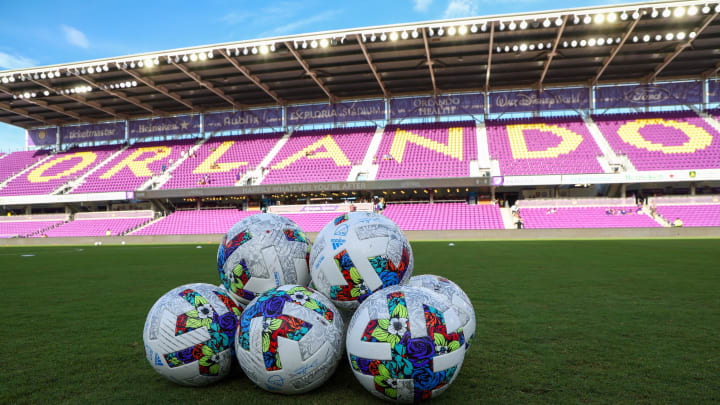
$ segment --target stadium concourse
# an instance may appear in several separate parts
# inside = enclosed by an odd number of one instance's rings
[[[363,28],[207,46],[12,71],[0,71],[0,120],[27,129],[27,150],[0,154],[0,236],[8,244],[88,242],[92,240],[156,242],[213,240],[240,219],[265,210],[287,216],[313,234],[333,218],[351,210],[375,210],[392,219],[414,239],[720,235],[720,59],[720,4],[685,1],[629,4]]]

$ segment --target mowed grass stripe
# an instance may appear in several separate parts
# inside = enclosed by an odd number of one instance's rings
[[[720,239],[560,241],[457,242],[452,248],[445,242],[414,242],[415,274],[430,273],[446,276],[465,288],[475,307],[478,323],[475,339],[456,382],[436,402],[446,403],[720,403]],[[218,283],[214,246],[176,245],[172,246],[26,247],[0,249],[0,278],[3,282],[7,313],[0,337],[4,350],[0,403],[239,403],[274,402],[322,404],[362,404],[375,400],[357,384],[345,360],[325,387],[298,397],[277,397],[254,386],[239,369],[218,385],[200,389],[181,388],[157,375],[145,359],[141,333],[148,310],[161,295],[178,285],[194,282]]]

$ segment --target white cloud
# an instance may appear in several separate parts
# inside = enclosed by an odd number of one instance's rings
[[[0,52],[0,68],[11,69],[18,69],[36,66],[37,64],[34,60],[22,56],[18,56]]]
[[[329,10],[310,17],[285,24],[280,25],[273,29],[259,34],[259,37],[283,35],[293,33],[302,27],[324,21],[329,20],[338,14],[338,10]],[[317,31],[317,29],[309,29],[312,31]]]
[[[413,10],[420,12],[424,12],[427,11],[429,7],[433,0],[412,0],[414,4]]]
[[[73,27],[64,25],[61,25],[62,30],[64,31],[66,40],[71,44],[78,47],[86,49],[89,47],[89,42],[87,38],[84,33]]]
[[[448,5],[444,13],[443,18],[454,18],[474,16],[478,15],[479,5],[477,0],[451,0]]]

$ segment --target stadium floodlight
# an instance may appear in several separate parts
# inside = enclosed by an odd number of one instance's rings
[[[523,30],[527,28],[528,26],[528,25],[527,21],[523,20],[522,20],[519,25],[519,28]]]
[[[501,32],[502,31],[505,29],[505,25],[504,22],[501,21],[498,26],[498,28]]]
[[[33,77],[35,80],[39,80],[39,76],[36,72]]]
[[[535,49],[535,44],[530,44],[529,43],[528,48],[530,51],[534,51]]]
[[[146,65],[144,63],[143,61],[142,61],[138,61],[138,67],[141,68]]]
[[[104,72],[108,72],[109,71],[109,67],[106,63],[102,68],[102,69]]]
[[[441,26],[438,30],[437,34],[439,35],[437,36],[443,36],[444,34],[444,30]]]
[[[678,32],[676,36],[677,39],[680,40],[684,40],[686,35],[684,32]]]
[[[561,26],[563,21],[562,18],[558,17],[555,21],[555,25],[559,27],[560,26]]]
[[[190,59],[193,63],[194,62],[198,60],[198,55],[194,53],[190,54]]]
[[[7,84],[9,81],[10,80],[6,77],[3,77],[1,80],[3,84]]]
[[[551,42],[547,42],[545,45],[545,46],[547,49],[551,49],[552,48],[552,44]]]
[[[628,19],[628,15],[627,12],[623,11],[620,16],[620,18],[623,22],[624,21]]]
[[[513,21],[511,21],[508,26],[508,29],[511,30],[511,31],[516,29],[517,28],[517,24]]]
[[[188,59],[189,61],[188,55],[183,55],[182,60],[184,62],[188,62]]]
[[[499,46],[496,47],[496,52],[499,53],[502,51],[502,48]]]
[[[543,27],[547,28],[550,27],[551,23],[549,19],[545,19],[542,24],[543,26]]]
[[[693,16],[697,14],[698,10],[699,9],[695,6],[693,5],[689,7],[688,6],[687,13],[689,16]]]
[[[55,75],[54,76],[54,72],[49,72],[48,74],[48,78],[51,79],[53,79]]]
[[[646,34],[642,37],[643,42],[649,42],[650,38],[650,35]]]
[[[689,34],[689,38],[691,39],[694,39],[696,36],[697,35],[696,32],[692,31],[694,32],[690,32]]]
[[[201,61],[205,61],[207,58],[207,54],[203,52],[200,52],[198,55],[199,60]]]
[[[43,92],[44,96],[49,96],[50,94],[51,93],[47,90],[46,90]]]
[[[276,47],[275,44],[271,44],[270,47],[269,46],[271,52],[275,52],[276,51]]]
[[[376,38],[377,38],[375,34],[376,33],[373,33],[370,38],[371,42],[375,42]],[[430,30],[431,33],[430,34],[432,37],[432,30]]]
[[[213,59],[214,57],[214,52],[215,51],[211,50],[207,52],[207,58],[209,59]]]
[[[252,47],[251,50],[250,50],[253,55],[255,55],[259,52],[257,47]],[[315,44],[314,48],[317,47],[317,42],[315,41],[313,41]]]
[[[602,24],[605,20],[605,15],[600,13],[601,14],[596,14],[594,18],[594,22],[597,24]]]
[[[668,32],[667,34],[666,32],[665,39],[669,41],[670,41],[674,39],[674,34],[672,32]]]
[[[513,45],[512,49],[514,52],[518,52],[519,48],[520,47],[516,44],[517,45]]]
[[[419,32],[417,30],[413,30],[411,34],[412,38],[416,39],[417,38],[419,37]]]
[[[179,55],[176,55],[174,59],[175,64],[176,63],[179,63],[180,62],[180,58]],[[236,55],[237,57],[237,52]]]
[[[615,38],[615,42],[619,44],[621,41],[621,36],[620,38],[619,36]]]
[[[702,9],[702,13],[704,14],[708,14],[710,11],[710,7],[707,5],[705,5]]]
[[[324,38],[322,38],[319,43],[322,48],[327,48],[329,46],[329,42],[328,39]]]
[[[112,89],[116,88],[115,87],[115,84],[110,84],[109,88]]]
[[[386,41],[387,39],[388,38],[386,33],[382,33],[380,36],[380,40],[382,41]]]
[[[581,47],[585,47],[587,45],[587,41],[583,39],[583,40],[580,41],[580,45]]]
[[[659,11],[657,9],[653,9],[652,14],[651,12],[651,17],[653,18],[657,18],[659,14]]]
[[[391,32],[389,37],[391,41],[397,41],[399,36],[398,36],[397,32]]]
[[[401,35],[400,35],[403,40],[408,39],[409,35],[407,32],[408,31],[402,31]]]
[[[269,49],[267,45],[261,45],[259,49],[260,54],[265,55],[268,53],[269,53]]]
[[[571,42],[571,46],[573,47],[577,47],[578,43],[577,40],[572,40]]]
[[[670,17],[670,16],[672,13],[670,9],[669,8],[665,8],[662,13],[662,16],[665,18]]]
[[[597,45],[599,46],[603,46],[605,43],[605,39],[601,37],[597,39]]]
[[[632,15],[632,17],[635,21],[636,20],[640,18],[640,15],[638,11],[634,11]]]
[[[568,41],[563,41],[563,47],[566,48],[570,45],[569,44]],[[539,49],[543,49],[542,48],[540,45],[541,45],[543,44],[539,44],[539,45]]]
[[[593,46],[595,46],[597,42],[595,38],[590,38],[588,42],[588,45],[592,47]]]
[[[42,78],[40,79],[45,79],[46,77],[46,73],[44,72],[42,72],[40,76]]]
[[[152,59],[147,59],[143,61],[145,67],[149,68],[153,66],[154,65],[154,61],[153,63]]]
[[[470,28],[470,32],[473,33],[477,33],[478,29],[477,25],[473,24]]]
[[[540,50],[544,49],[544,45],[541,41],[537,46]],[[567,47],[567,41],[564,42],[565,47]]]
[[[527,44],[523,43],[519,46],[519,48],[521,52],[525,52],[528,48]]]
[[[310,44],[311,48],[317,48],[318,44],[317,40],[312,40]]]
[[[573,23],[577,25],[578,24],[580,23],[580,19],[579,16],[575,15],[573,18]]]
[[[510,50],[510,48],[507,44],[504,48],[505,53],[506,52],[509,52]]]
[[[616,22],[617,20],[617,14],[615,13],[608,13],[606,17],[607,22],[612,23]]]
[[[661,41],[663,37],[661,34],[656,34],[655,36],[655,40],[657,41]]]
[[[133,60],[130,65],[130,68],[134,69],[136,66],[135,62]],[[82,73],[84,74],[86,73],[85,68],[83,68]]]
[[[586,15],[583,19],[583,23],[586,24],[590,24],[592,21],[592,17],[590,15]]]
[[[245,49],[244,47],[242,52],[244,56],[248,55],[250,51],[247,47]],[[304,49],[306,47],[306,43],[304,43],[303,45]]]
[[[481,31],[486,32],[487,30],[487,24],[485,23],[484,22],[481,26]]]
[[[673,11],[673,15],[678,18],[680,18],[684,16],[686,12],[686,10],[684,7],[680,6],[681,7],[676,7]]]
[[[120,88],[125,88],[126,86],[124,82],[122,82],[119,84]]]
[[[716,4],[715,11],[716,13],[720,13],[720,4],[718,4],[717,6]]]
[[[11,83],[15,82],[16,79],[15,79],[14,75],[12,75],[9,78],[9,80]],[[59,74],[58,75],[59,77]]]
[[[137,85],[137,81],[133,80],[131,83],[132,87],[136,87]]]
[[[458,33],[461,35],[466,35],[468,31],[468,30],[467,26],[463,25],[458,28]]]
[[[23,92],[23,97],[26,98],[30,98],[30,94],[29,92],[25,92],[24,94]]]

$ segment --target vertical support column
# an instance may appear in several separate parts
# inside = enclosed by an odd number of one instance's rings
[[[56,151],[59,151],[62,145],[61,138],[61,126],[57,126],[56,129]]]
[[[281,107],[282,113],[282,127],[283,133],[287,133],[288,129],[287,116],[287,107],[286,105],[282,105]]]
[[[696,184],[695,182],[691,182],[690,185],[690,194],[691,196],[695,196],[696,194]]]
[[[490,112],[490,100],[488,91],[483,93],[484,101],[484,119],[487,120]]]
[[[389,98],[385,98],[385,126],[389,125],[392,117],[391,118],[390,102]]]
[[[496,190],[496,186],[492,186],[490,192],[491,190],[491,200],[492,204],[496,204],[496,196],[495,194]]]
[[[621,198],[626,198],[627,194],[627,184],[622,184],[621,187]]]
[[[201,138],[205,138],[205,114],[201,112],[200,117],[200,132]]]
[[[709,96],[708,91],[709,81],[706,79],[702,81],[702,111],[706,111],[709,101]]]
[[[590,115],[594,115],[596,111],[596,107],[595,90],[596,86],[590,86],[589,91],[590,111]]]
[[[129,120],[126,120],[125,123],[125,136],[124,138],[125,142],[129,144]]]
[[[25,151],[28,151],[29,149],[29,130],[26,129],[25,132]]]

